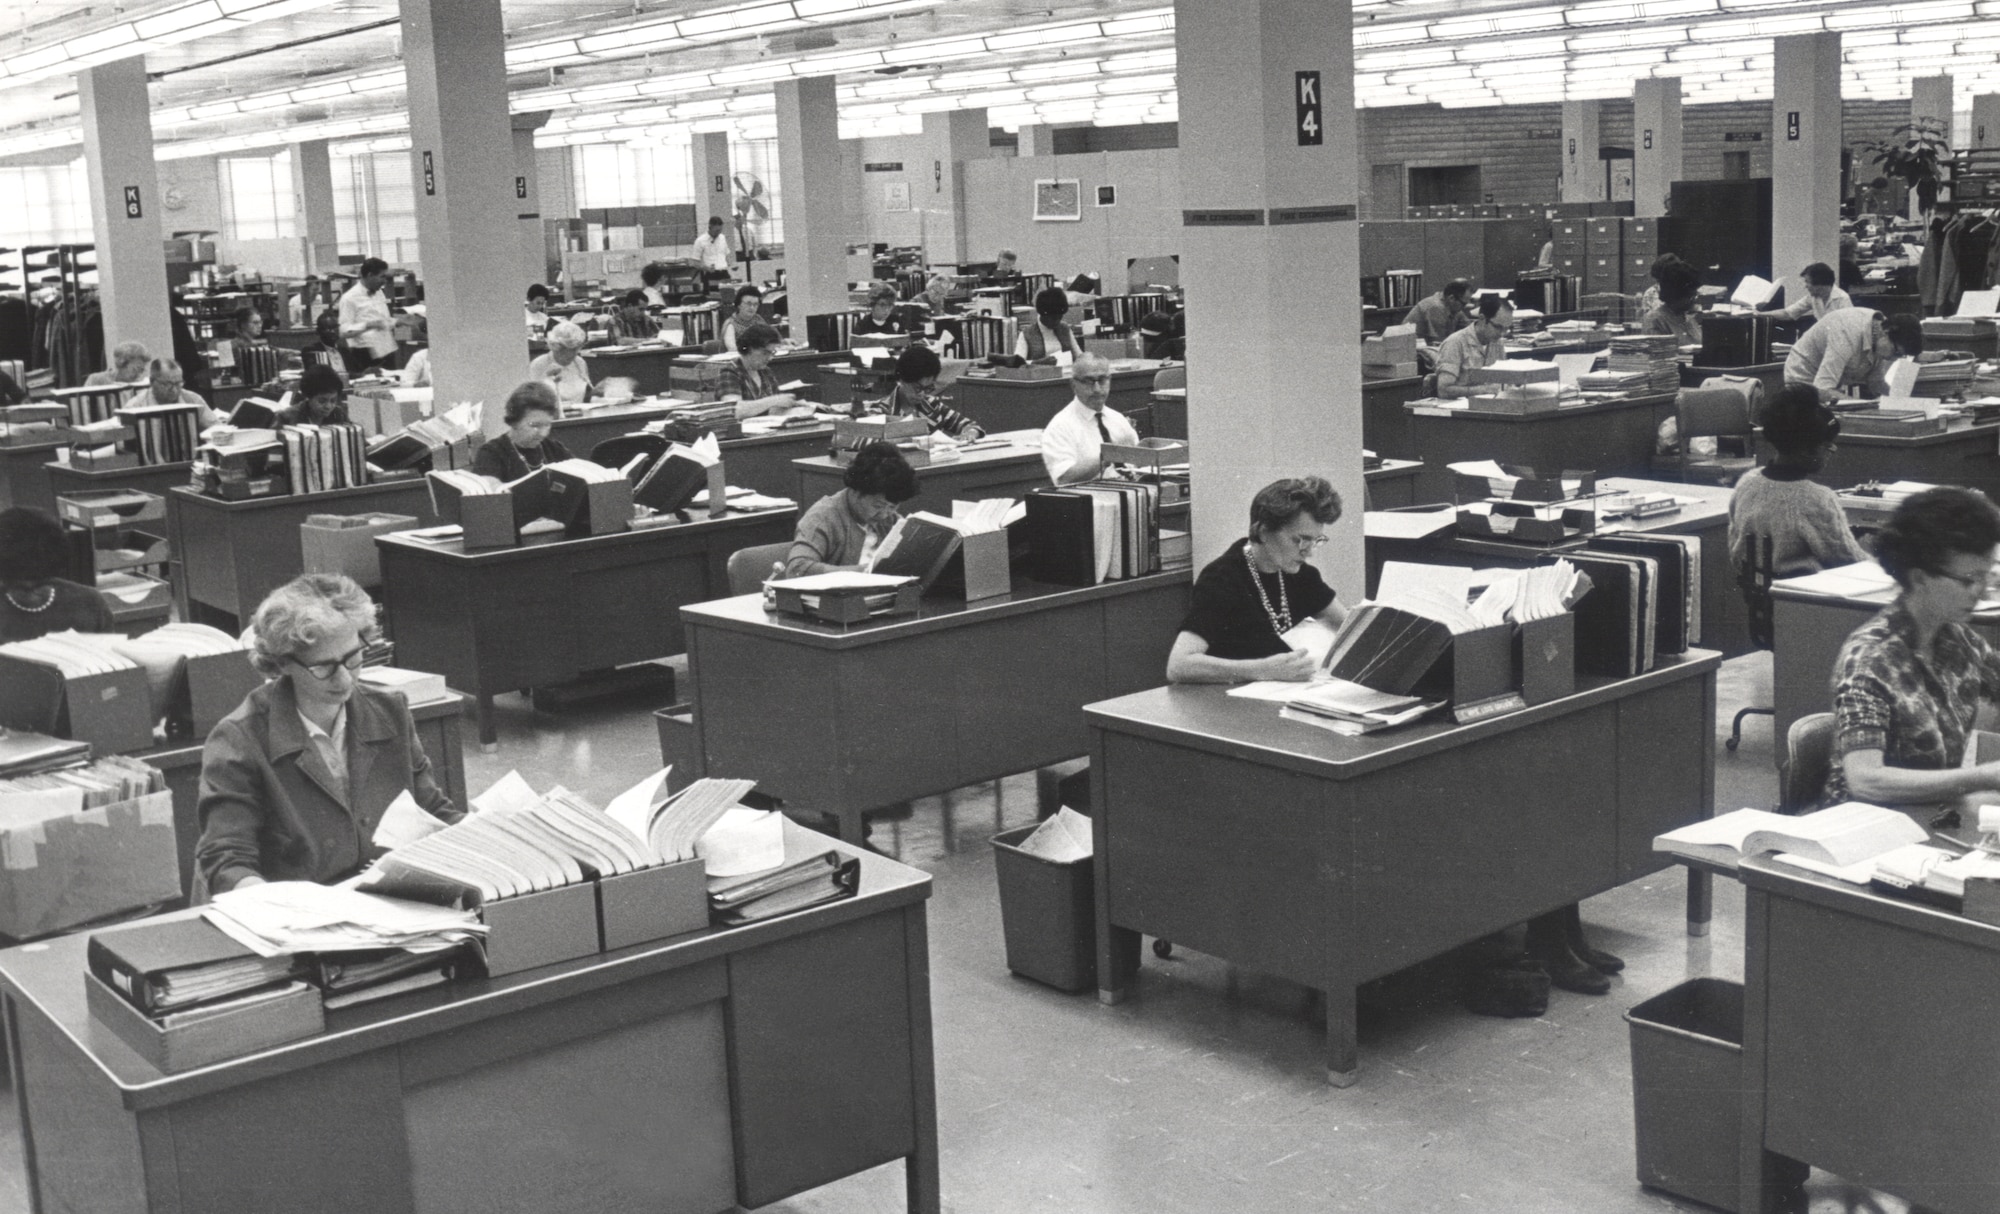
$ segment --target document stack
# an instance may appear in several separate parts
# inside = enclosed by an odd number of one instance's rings
[[[672,443],[639,477],[632,491],[634,504],[662,515],[672,515],[688,509],[698,493],[708,495],[711,515],[719,517],[727,511],[726,487],[722,479],[722,458],[718,440],[710,433],[690,444]],[[724,491],[719,497],[710,491],[718,488]]]
[[[1634,335],[1611,338],[1606,371],[1615,374],[1642,374],[1646,376],[1643,392],[1647,394],[1669,394],[1677,391],[1680,385],[1679,348],[1673,335]]]
[[[370,438],[366,458],[376,469],[391,470],[420,467],[428,461],[430,467],[454,468],[469,465],[473,448],[472,436],[478,432],[481,409],[477,404],[461,404],[430,417],[416,419],[395,432]]]
[[[110,755],[81,765],[71,753],[68,766],[52,767],[62,754],[44,739],[37,744],[13,734],[0,740],[0,752],[22,751],[18,760],[43,769],[0,778],[0,851],[8,860],[0,869],[0,932],[16,939],[26,939],[180,897],[181,889],[171,798],[162,772],[139,760]]]
[[[549,503],[548,516],[563,524],[571,535],[613,534],[627,530],[634,513],[633,486],[618,469],[608,468],[585,459],[573,458],[547,464]]]
[[[292,493],[296,495],[324,492],[364,485],[368,482],[366,438],[361,426],[349,424],[283,426],[278,430],[278,438],[284,449]]]
[[[1041,581],[1064,585],[1086,585],[1155,573],[1160,568],[1159,521],[1160,486],[1142,483],[1096,481],[1033,492],[1027,497],[1024,524],[1033,575]]]
[[[164,718],[191,736],[203,737],[264,679],[252,666],[247,651],[239,639],[210,626],[191,623],[170,623],[134,638],[113,638],[108,648],[138,663],[145,670],[154,719]]]
[[[89,757],[89,744],[31,731],[0,727],[0,777],[27,775],[70,766]]]
[[[1473,397],[1470,403],[1472,408],[1486,411],[1522,414],[1553,411],[1560,406],[1561,389],[1559,368],[1552,362],[1529,359],[1504,359],[1470,372],[1469,383],[1499,388]]]
[[[860,861],[830,849],[771,871],[743,877],[712,878],[707,889],[716,922],[727,927],[758,922],[853,895],[858,889]]]
[[[208,439],[199,447],[191,470],[190,487],[195,491],[226,500],[244,500],[285,493],[287,483],[282,465],[285,449],[275,431],[260,429],[224,430],[210,430]]]
[[[838,570],[820,574],[774,579],[765,583],[768,609],[821,622],[843,626],[883,617],[913,614],[920,610],[922,587],[913,576],[880,574],[866,571]]]
[[[941,319],[938,327],[946,329],[955,322],[957,329],[957,352],[960,357],[977,360],[996,355],[1012,355],[1017,339],[1017,322],[1009,316],[984,316],[967,314],[960,317]]]
[[[680,331],[682,344],[699,345],[719,338],[719,305],[711,302],[706,304],[670,307],[659,311],[657,315],[663,333],[676,328]]]
[[[808,344],[815,350],[826,353],[850,349],[855,314],[851,312],[836,312],[807,317],[806,330]]]
[[[140,465],[152,465],[192,461],[200,440],[206,406],[193,404],[147,405],[127,406],[119,410],[118,417],[133,430]]]
[[[1104,324],[1126,332],[1136,330],[1139,324],[1147,315],[1168,310],[1168,297],[1162,293],[1146,293],[1121,296],[1106,296],[1098,298],[1093,306],[1096,315]]]

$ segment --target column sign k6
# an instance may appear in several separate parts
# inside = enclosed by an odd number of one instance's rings
[[[1297,138],[1299,146],[1316,146],[1324,143],[1323,109],[1321,90],[1321,73],[1317,71],[1299,71],[1294,74],[1296,78]]]

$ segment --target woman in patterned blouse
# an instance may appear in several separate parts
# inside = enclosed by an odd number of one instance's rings
[[[1901,503],[1876,542],[1877,559],[1901,589],[1896,599],[1847,639],[1833,669],[1833,690],[1836,736],[1826,804],[1853,799],[1885,805],[1921,805],[1952,801],[1969,794],[2000,791],[2000,763],[1960,766],[1981,699],[2000,702],[2000,654],[1965,622],[1986,595],[1996,547],[2000,542],[2000,511],[1980,492],[1947,486],[1918,494]]]

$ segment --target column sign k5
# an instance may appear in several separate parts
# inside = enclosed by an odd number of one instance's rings
[[[1299,146],[1316,146],[1324,143],[1323,108],[1321,92],[1321,73],[1317,71],[1297,71],[1296,76],[1297,140]]]

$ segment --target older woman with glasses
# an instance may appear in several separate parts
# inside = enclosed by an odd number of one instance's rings
[[[366,687],[356,678],[376,615],[367,594],[344,575],[305,574],[274,591],[257,607],[251,626],[253,662],[270,679],[213,729],[204,749],[197,810],[201,831],[196,850],[197,886],[213,893],[270,880],[339,881],[381,853],[371,840],[389,805],[407,791],[421,808],[447,823],[462,816],[436,783],[407,706],[399,694]]]
[[[1202,569],[1194,588],[1192,602],[1167,659],[1167,679],[1174,683],[1221,683],[1263,680],[1307,680],[1313,672],[1313,660],[1284,637],[1296,625],[1312,618],[1338,629],[1346,613],[1309,559],[1328,539],[1325,529],[1339,519],[1343,510],[1337,493],[1323,477],[1278,480],[1258,491],[1250,506],[1249,535]]]
[[[560,402],[564,404],[579,404],[589,399],[594,385],[589,367],[581,352],[588,340],[581,326],[567,320],[550,328],[546,336],[548,351],[532,360],[528,369],[528,379],[548,382],[555,390]]]

